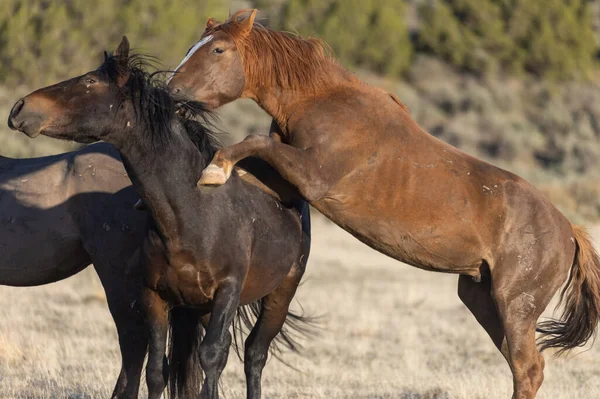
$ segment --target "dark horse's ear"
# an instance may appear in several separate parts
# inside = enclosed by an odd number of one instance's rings
[[[212,17],[207,20],[206,27],[207,30],[217,25],[218,24],[216,20]]]
[[[117,61],[119,69],[118,86],[122,86],[126,83],[129,78],[129,72],[128,68],[129,58],[129,51],[130,47],[129,42],[126,36],[123,36],[121,41],[119,45],[115,51],[113,55]]]

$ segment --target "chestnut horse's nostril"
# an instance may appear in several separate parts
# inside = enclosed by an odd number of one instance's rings
[[[16,128],[13,122],[13,119],[16,118],[22,109],[24,105],[24,100],[20,98],[15,104],[11,110],[9,114],[8,122],[8,126],[12,129],[16,129]]]

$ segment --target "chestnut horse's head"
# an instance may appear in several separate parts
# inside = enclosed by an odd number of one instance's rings
[[[8,124],[10,128],[21,131],[30,137],[35,137],[40,134],[57,138],[65,138],[86,143],[104,139],[124,111],[121,105],[124,95],[121,89],[128,80],[129,44],[127,38],[123,37],[122,41],[112,56],[105,55],[104,64],[98,69],[51,86],[37,90],[16,102],[9,115]]]
[[[188,52],[169,80],[169,86],[174,94],[186,99],[202,101],[210,107],[215,108],[241,97],[245,88],[246,80],[241,49],[241,41],[248,37],[253,28],[256,10],[252,10],[248,17],[245,11],[238,12],[227,22],[220,24],[211,18],[207,21],[206,29],[201,38]]]
[[[323,87],[328,77],[329,56],[327,44],[317,39],[303,39],[294,34],[271,30],[255,22],[256,10],[243,10],[236,13],[224,23],[216,23],[212,18],[208,20],[206,29],[201,38],[188,52],[169,80],[169,86],[176,95],[183,99],[201,101],[211,108],[215,108],[242,97],[257,99],[266,91],[272,90],[278,92],[290,90],[299,91]]]

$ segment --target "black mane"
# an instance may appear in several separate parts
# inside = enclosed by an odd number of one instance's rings
[[[211,157],[221,144],[213,125],[214,116],[201,102],[179,102],[173,97],[163,81],[157,78],[162,72],[149,73],[147,68],[153,64],[154,58],[137,54],[129,56],[127,64],[127,70],[123,71],[118,59],[111,54],[105,53],[104,63],[97,69],[106,75],[111,83],[116,86],[118,78],[123,74],[129,74],[128,80],[120,90],[123,95],[132,102],[136,118],[141,122],[150,138],[152,145],[158,147],[169,143],[173,136],[173,122],[178,121],[183,126],[191,140],[201,153]]]

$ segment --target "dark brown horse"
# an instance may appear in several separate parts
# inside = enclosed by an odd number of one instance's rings
[[[133,209],[137,196],[121,162],[119,154],[112,145],[101,142],[73,152],[53,156],[29,159],[12,159],[0,157],[0,284],[12,286],[34,286],[56,282],[79,272],[92,263],[104,287],[109,308],[117,329],[122,358],[122,367],[112,398],[137,398],[140,378],[148,341],[142,312],[136,298],[142,280],[138,265],[139,250],[146,227],[146,215]]]
[[[570,274],[563,296],[565,307],[562,319],[542,323],[542,348],[555,347],[568,350],[585,344],[596,329],[600,312],[600,260],[585,230],[574,226],[541,194],[521,178],[466,154],[426,133],[412,120],[406,108],[396,96],[362,82],[331,58],[322,42],[268,29],[254,22],[255,10],[248,16],[241,11],[220,25],[210,18],[201,40],[190,50],[168,85],[183,98],[204,102],[213,108],[242,97],[253,99],[274,118],[273,131],[277,140],[262,136],[250,136],[244,142],[218,151],[200,179],[200,185],[221,185],[227,181],[236,162],[248,156],[255,156],[268,162],[316,208],[333,221],[373,248],[401,261],[426,270],[459,274],[458,294],[490,336],[509,364],[514,376],[514,398],[534,398],[542,382],[544,361],[536,345],[536,321],[551,299]]]
[[[249,398],[260,398],[260,378],[271,342],[280,332],[288,314],[288,307],[304,272],[309,246],[307,232],[302,230],[301,213],[294,207],[286,207],[265,192],[234,175],[229,183],[217,189],[205,191],[196,189],[196,181],[216,150],[207,127],[197,121],[178,116],[179,111],[187,116],[206,115],[203,109],[179,109],[167,90],[149,76],[139,57],[129,57],[129,45],[125,37],[113,56],[107,56],[98,70],[37,91],[18,101],[11,113],[10,124],[32,137],[42,135],[85,142],[104,140],[114,145],[120,152],[127,172],[151,215],[151,223],[145,234],[142,255],[144,286],[140,299],[146,315],[150,334],[147,377],[150,398],[159,398],[167,382],[168,368],[163,359],[165,351],[170,310],[189,309],[196,315],[196,321],[185,320],[185,330],[172,332],[171,383],[174,393],[192,397],[198,394],[188,385],[183,393],[183,384],[202,367],[205,374],[202,395],[209,398],[218,398],[218,379],[226,363],[231,336],[228,330],[239,307],[259,301],[257,322],[245,343],[245,366]],[[198,348],[202,319],[207,323],[205,336]]]

